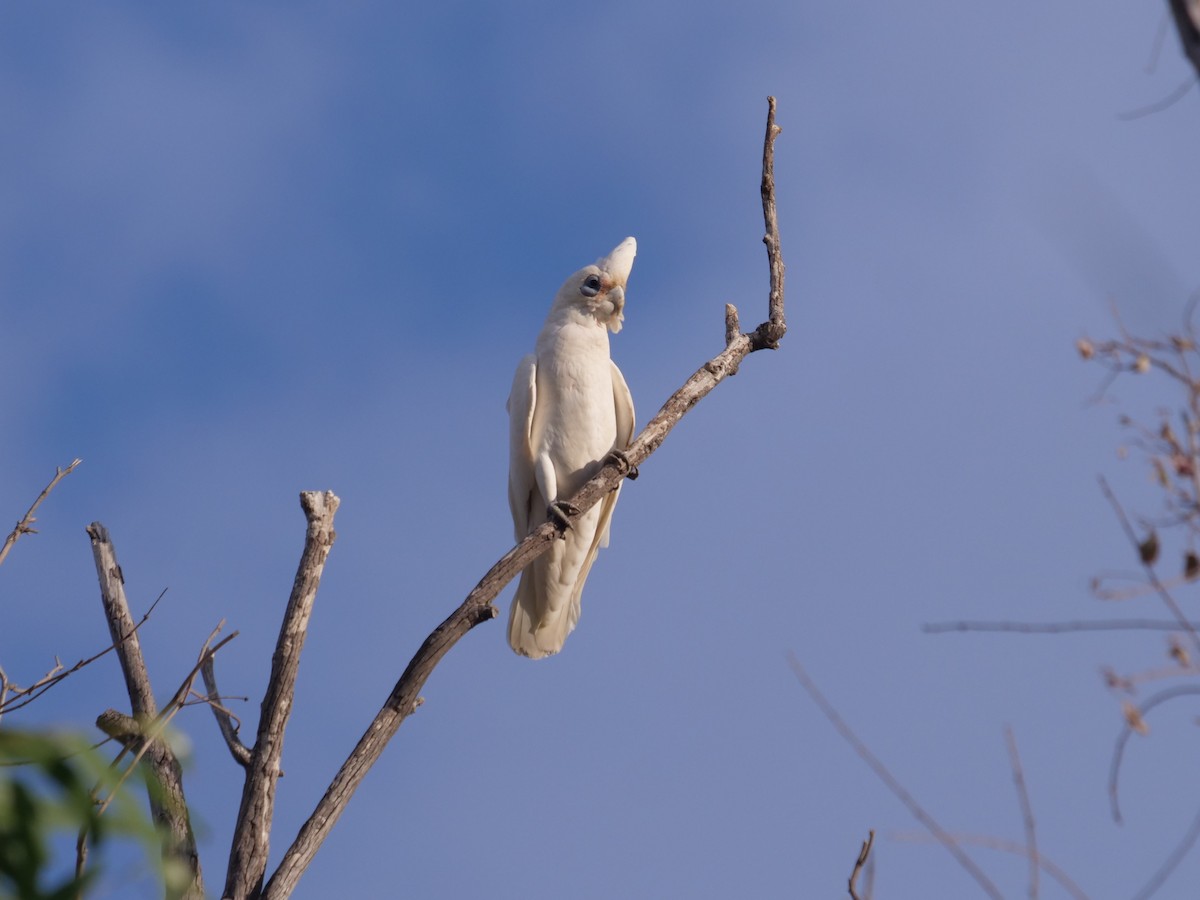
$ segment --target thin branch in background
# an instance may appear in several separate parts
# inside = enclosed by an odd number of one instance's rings
[[[1036,634],[1055,634],[1076,632],[1141,630],[1178,632],[1182,630],[1178,621],[1143,619],[1114,619],[1110,620],[1081,620],[1049,622],[977,621],[965,620],[922,624],[921,630],[925,633],[936,634],[955,632],[990,632]],[[1188,622],[1192,629],[1200,628],[1200,623]]]
[[[1035,821],[1012,727],[1006,725],[1004,732],[1015,787],[1022,816],[1030,869],[1029,880],[1029,900],[1037,900],[1039,891],[1038,876],[1040,866],[1036,838]]]
[[[1122,121],[1133,121],[1166,110],[1182,99],[1197,84],[1197,78],[1193,76],[1188,78],[1162,99],[1128,111],[1118,114],[1117,118]]]
[[[66,468],[56,468],[56,475],[43,490],[0,547],[0,564],[3,563],[11,548],[22,535],[37,532],[33,525],[36,520],[35,513],[40,505],[61,480],[71,473],[83,461],[77,457]]]
[[[1139,706],[1130,706],[1126,716],[1126,721],[1115,742],[1113,756],[1110,766],[1108,790],[1112,817],[1117,824],[1122,824],[1122,816],[1119,803],[1119,776],[1125,747],[1132,734],[1136,732],[1144,733],[1147,729],[1144,722],[1145,716],[1156,707],[1164,703],[1182,696],[1200,695],[1200,686],[1181,686],[1161,691]]]
[[[1200,812],[1197,813],[1187,831],[1159,868],[1135,896],[1134,900],[1145,900],[1157,892],[1190,851],[1200,837]]]
[[[69,669],[64,669],[60,661],[56,658],[56,665],[44,676],[28,688],[21,688],[12,684],[3,676],[3,670],[0,670],[0,679],[5,687],[0,690],[0,719],[6,713],[24,707],[69,676],[99,659],[116,648],[118,642],[114,642],[103,650],[85,659],[81,659]],[[121,637],[121,641],[126,640],[133,634],[147,621],[166,592],[165,588],[130,631]],[[14,695],[11,700],[5,702],[4,697],[6,690]]]
[[[1127,537],[1138,552],[1147,578],[1176,620],[1182,630],[1187,633],[1197,651],[1200,652],[1200,635],[1190,621],[1185,616],[1175,600],[1159,579],[1155,571],[1153,555],[1147,550],[1147,542],[1139,540],[1123,508],[1103,476],[1099,480],[1102,492],[1113,508]]]
[[[848,882],[849,894],[853,900],[869,900],[871,893],[870,888],[864,896],[860,896],[857,890],[857,880],[860,874],[867,865],[875,836],[875,832],[872,828],[868,835],[868,839],[863,842]]]
[[[420,705],[420,690],[443,657],[469,631],[499,614],[492,602],[517,574],[551,547],[568,525],[550,520],[533,531],[490,569],[464,600],[422,643],[380,709],[308,818],[262,892],[264,898],[288,897],[363,779],[406,718]],[[774,173],[774,142],[781,129],[775,124],[776,100],[769,96],[760,192],[762,201],[770,279],[767,320],[751,332],[727,339],[725,350],[699,368],[666,402],[619,459],[609,459],[598,473],[565,502],[572,509],[567,522],[583,514],[614,489],[661,445],[669,433],[688,411],[737,368],[749,353],[777,347],[787,328],[784,313],[784,270],[776,212]]]
[[[1029,858],[1029,848],[1019,843],[992,836],[961,833],[954,833],[948,836],[957,844],[974,846]],[[1038,863],[1042,871],[1056,882],[1076,900],[1089,900],[1088,895],[1058,866],[1044,855],[1039,854]],[[926,843],[935,839],[929,835],[918,832],[889,834],[891,840]]]
[[[965,871],[969,873],[988,896],[1000,900],[1002,895],[992,882],[978,866],[958,845],[954,840],[900,783],[849,726],[810,678],[794,654],[789,653],[787,659],[797,679],[825,716],[840,734],[918,821],[937,839]]]

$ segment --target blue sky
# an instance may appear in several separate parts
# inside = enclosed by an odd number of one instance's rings
[[[1087,404],[1102,375],[1073,354],[1077,337],[1110,333],[1110,301],[1135,330],[1171,329],[1200,278],[1194,231],[1198,96],[1131,123],[1117,115],[1163,97],[1189,76],[1173,34],[1146,72],[1166,4],[922,3],[872,8],[754,1],[737,4],[390,4],[6,5],[0,15],[0,423],[0,510],[15,521],[58,465],[84,457],[0,571],[0,662],[17,681],[98,650],[106,639],[85,525],[99,519],[111,529],[136,613],[168,589],[142,640],[161,697],[174,690],[217,620],[241,632],[217,662],[223,690],[240,695],[249,736],[303,537],[298,491],[333,489],[343,504],[303,658],[273,833],[276,860],[422,640],[509,546],[504,402],[515,362],[529,350],[560,281],[631,234],[640,241],[622,331],[612,343],[643,420],[721,344],[726,301],[752,326],[765,315],[767,276],[757,189],[766,95],[779,97],[778,192],[791,330],[779,353],[757,354],[689,416],[622,494],[610,546],[589,579],[580,626],[558,658],[534,664],[509,652],[500,625],[480,626],[449,655],[302,882],[297,896],[524,897],[839,896],[866,830],[874,827],[881,897],[972,897],[975,886],[939,848],[894,839],[917,826],[818,714],[784,662],[792,650],[858,732],[948,830],[1022,838],[1002,729],[1014,727],[1045,852],[1095,897],[1133,895],[1192,819],[1195,728],[1183,704],[1165,708],[1128,755],[1125,826],[1108,821],[1105,778],[1120,711],[1097,672],[1149,668],[1164,659],[1163,635],[926,636],[922,622],[966,618],[1051,620],[1112,614],[1088,595],[1088,578],[1133,561],[1094,479],[1103,472],[1132,509],[1155,510],[1145,466],[1118,460],[1116,417],[1175,400],[1142,384],[1118,383],[1120,406]],[[199,819],[209,888],[220,887],[242,780],[204,709],[177,718],[193,743],[185,783]],[[83,724],[125,702],[117,666],[105,660],[6,724]],[[1007,897],[1026,892],[1022,860],[974,853]],[[1192,858],[1158,896],[1187,897],[1200,865]],[[154,896],[152,884],[114,880],[107,896]],[[1120,615],[1157,615],[1149,601]]]

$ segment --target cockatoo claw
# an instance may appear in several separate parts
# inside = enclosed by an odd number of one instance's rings
[[[629,480],[636,480],[640,474],[638,468],[631,463],[624,451],[617,449],[613,449],[602,460],[603,464],[614,464],[625,478]]]
[[[551,502],[548,508],[548,518],[554,521],[561,532],[565,532],[571,528],[570,516],[578,516],[582,513],[577,507],[565,501],[556,501]]]

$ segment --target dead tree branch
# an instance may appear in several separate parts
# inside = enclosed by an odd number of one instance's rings
[[[1035,821],[1014,734],[1011,726],[1005,726],[1005,737],[1014,784],[1021,810],[1030,870],[1028,894],[1031,900],[1037,900],[1039,889],[1039,880],[1038,876],[1040,864],[1037,846]]]
[[[255,744],[251,752],[240,808],[235,828],[224,892],[225,897],[242,898],[259,895],[267,863],[270,833],[285,730],[292,709],[299,662],[313,606],[326,560],[336,537],[332,522],[340,501],[332,492],[304,492],[299,496],[307,521],[305,544],[273,656],[271,673],[263,699]]]
[[[72,472],[83,461],[77,457],[66,468],[57,468],[55,476],[40,494],[0,547],[0,564],[3,563],[11,548],[22,535],[37,532],[33,525],[36,520],[35,511],[62,479]]]
[[[1163,690],[1138,706],[1128,705],[1125,712],[1126,721],[1115,742],[1113,755],[1110,767],[1108,788],[1111,812],[1114,822],[1121,825],[1122,821],[1119,799],[1119,778],[1125,747],[1130,737],[1135,733],[1145,733],[1149,730],[1144,719],[1150,711],[1161,704],[1182,696],[1200,695],[1200,686],[1185,685]]]
[[[922,624],[922,632],[930,634],[938,634],[954,632],[989,632],[1035,634],[1053,634],[1096,631],[1131,631],[1138,630],[1178,632],[1182,630],[1179,621],[1144,619],[1115,619],[1111,620],[1078,620],[1055,622],[978,621],[965,620]],[[1193,629],[1200,629],[1200,623],[1188,622]]]
[[[122,669],[134,719],[143,731],[158,717],[158,711],[136,629],[125,594],[123,577],[109,533],[101,523],[95,522],[88,526],[106,620]],[[165,741],[155,741],[147,757],[149,766],[147,785],[152,818],[163,831],[165,857],[183,862],[191,876],[191,882],[182,896],[188,900],[204,900],[202,873],[183,789],[181,768],[177,759]]]
[[[234,721],[234,716],[220,703],[221,699],[216,680],[214,662],[211,657],[206,659],[201,668],[201,674],[205,684],[207,701],[214,714],[220,731],[235,761],[245,769],[250,763],[253,752],[242,743],[238,736],[238,726]]]
[[[23,688],[13,684],[0,668],[0,717],[7,713],[21,708],[31,703],[64,679],[116,649],[117,644],[113,643],[92,656],[77,661],[71,668],[67,669],[56,659],[56,666],[27,688]],[[124,635],[121,640],[126,640],[146,622],[166,592],[163,590],[135,625],[132,631]],[[7,694],[12,694],[11,699],[6,699]]]
[[[865,900],[859,894],[857,888],[857,880],[860,874],[867,865],[875,836],[875,831],[870,829],[868,837],[863,843],[848,882],[849,894],[853,900]],[[866,896],[870,898],[870,891]]]
[[[975,880],[982,890],[994,900],[1001,900],[1003,896],[987,876],[925,809],[900,783],[849,726],[808,675],[795,656],[789,653],[788,662],[801,685],[838,732],[884,783],[887,788]]]
[[[947,836],[957,844],[973,846],[1029,858],[1029,848],[1019,843],[992,836],[954,832]],[[1088,896],[1069,876],[1066,872],[1043,854],[1038,855],[1038,865],[1047,875],[1055,881],[1075,900],[1089,900]],[[937,838],[922,832],[889,834],[890,838],[897,841],[920,842],[932,842]]]
[[[427,637],[400,677],[382,707],[340,769],[262,892],[263,898],[288,897],[368,771],[408,715],[417,707],[419,692],[440,660],[469,630],[499,614],[492,602],[509,582],[560,537],[564,524],[550,521],[539,527],[500,559],[468,595],[461,605]],[[663,442],[670,431],[689,410],[727,376],[735,373],[746,356],[760,349],[775,349],[786,331],[784,311],[784,272],[776,210],[774,174],[774,142],[781,129],[775,124],[775,97],[768,98],[761,190],[770,278],[768,319],[752,332],[728,336],[725,350],[704,364],[671,396],[624,453],[625,459],[610,461],[568,501],[572,521],[613,490],[629,472],[645,461]],[[230,887],[253,888],[253,881],[227,882],[226,896],[245,897]],[[726,309],[726,330],[736,312]],[[240,816],[237,834],[241,834],[246,820]],[[263,829],[262,821],[252,820],[253,828]]]

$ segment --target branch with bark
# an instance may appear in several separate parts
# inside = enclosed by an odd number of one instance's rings
[[[332,492],[304,492],[299,497],[308,522],[304,548],[277,641],[253,747],[240,743],[233,715],[220,703],[212,657],[234,634],[214,646],[215,630],[183,684],[161,712],[157,706],[124,587],[124,579],[108,532],[99,522],[88,526],[104,610],[130,700],[132,715],[108,709],[96,723],[137,759],[145,758],[152,814],[164,832],[164,863],[183,863],[189,876],[183,898],[203,898],[203,881],[177,759],[163,736],[166,723],[184,704],[198,675],[204,678],[206,693],[199,698],[210,706],[232,756],[246,771],[222,897],[235,898],[288,897],[364,777],[408,715],[422,702],[418,694],[439,662],[467,632],[499,614],[493,602],[507,584],[565,533],[572,522],[612,491],[655,451],[683,416],[756,350],[776,349],[787,331],[784,310],[784,270],[775,201],[774,144],[780,130],[775,121],[776,102],[770,97],[763,145],[761,195],[769,271],[768,318],[752,331],[742,333],[736,307],[725,306],[725,349],[702,365],[672,394],[625,451],[606,459],[600,471],[563,505],[569,515],[542,525],[497,561],[453,612],[424,640],[271,876],[265,881],[270,836],[285,733],[292,708],[300,657],[325,563],[336,536],[332,523],[340,501]],[[10,540],[28,532],[34,510],[57,482],[78,464],[77,460],[48,486]],[[86,859],[86,838],[82,835],[78,850],[80,868]]]
[[[419,705],[419,692],[436,666],[449,651],[470,629],[499,615],[492,601],[515,576],[559,539],[569,524],[613,490],[661,445],[670,431],[695,404],[737,369],[748,354],[763,349],[775,349],[786,332],[784,308],[784,273],[776,209],[774,173],[774,142],[781,130],[775,123],[776,101],[770,96],[762,162],[761,194],[770,277],[767,320],[750,333],[738,333],[736,308],[726,307],[726,349],[700,367],[664,404],[620,458],[612,459],[564,505],[572,511],[565,521],[547,521],[506,554],[489,570],[457,609],[426,638],[287,851],[261,895],[266,898],[288,897],[360,784],[408,715]]]
[[[125,680],[135,725],[142,734],[148,735],[158,715],[158,709],[124,588],[124,580],[109,533],[101,523],[96,522],[86,528],[91,540],[105,616]],[[190,883],[181,896],[187,900],[204,900],[203,879],[182,782],[182,770],[174,753],[165,741],[155,737],[146,745],[147,785],[152,818],[162,830],[164,861],[183,863],[190,876]]]

